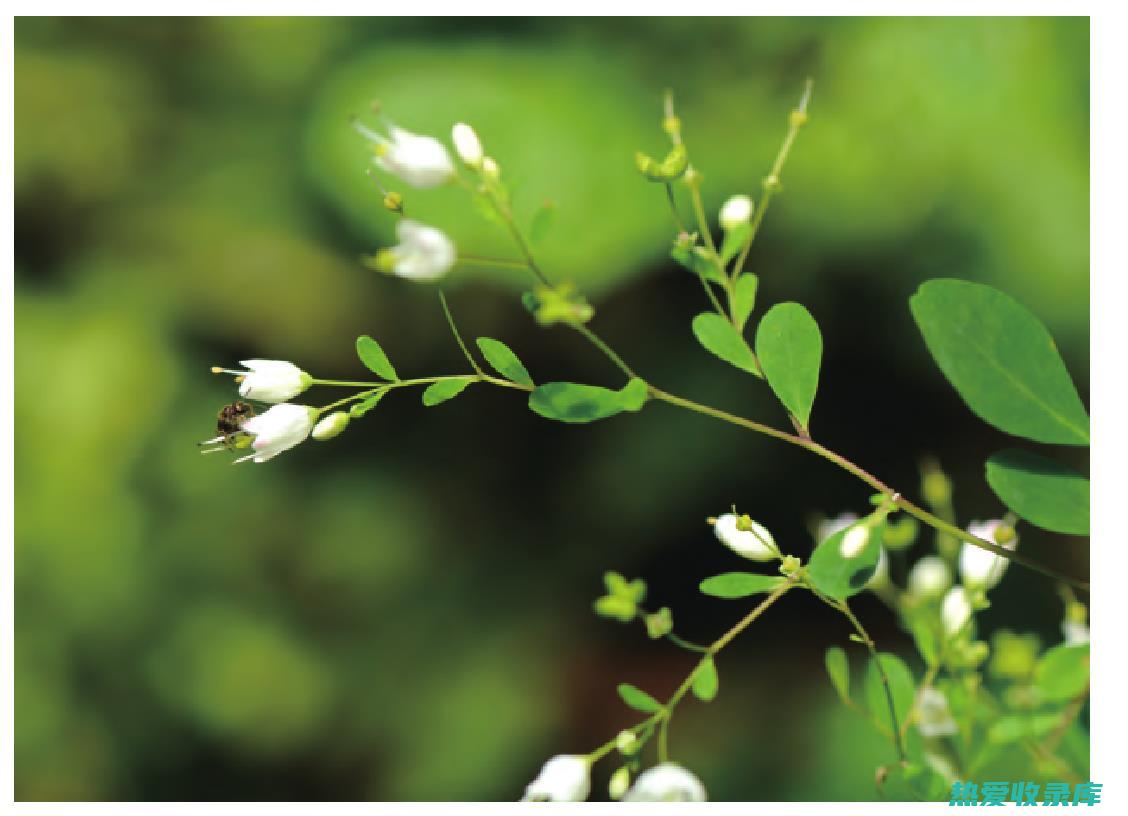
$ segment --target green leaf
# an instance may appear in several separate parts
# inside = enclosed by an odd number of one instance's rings
[[[645,713],[654,713],[663,709],[663,705],[646,692],[628,683],[620,683],[617,688],[618,693],[624,703],[633,709]]]
[[[739,331],[723,317],[712,312],[699,314],[692,322],[693,332],[699,343],[708,351],[731,365],[757,376],[762,376],[753,352]]]
[[[532,386],[533,382],[527,370],[520,360],[510,348],[500,341],[491,338],[479,337],[476,342],[486,361],[500,374],[511,381],[525,385]]]
[[[642,380],[632,379],[623,389],[616,391],[600,387],[566,382],[553,382],[544,384],[534,389],[529,398],[529,408],[545,418],[570,423],[585,423],[610,417],[625,411],[639,411],[647,399],[647,384]]]
[[[529,241],[535,246],[541,244],[547,236],[555,222],[556,208],[554,202],[546,200],[537,210],[534,214],[529,229]]]
[[[1089,445],[1089,417],[1049,332],[1033,314],[1007,295],[986,285],[944,278],[924,283],[910,301],[912,312],[930,352],[943,373],[969,407],[979,418],[1008,433],[1045,443]]]
[[[697,698],[705,702],[712,701],[717,695],[719,688],[719,679],[712,656],[706,656],[701,662],[695,672],[691,687],[692,691]]]
[[[831,682],[840,698],[844,702],[849,702],[850,698],[849,691],[850,681],[848,660],[845,651],[840,647],[834,646],[827,649],[825,656],[825,667]]]
[[[1079,535],[1089,535],[1090,485],[1087,479],[1072,469],[1040,455],[1016,449],[1008,449],[990,456],[986,464],[986,480],[1001,501],[1023,519],[1039,527],[1055,532]]]
[[[748,597],[755,594],[771,591],[780,585],[785,579],[780,576],[773,576],[741,572],[729,572],[704,579],[699,586],[700,591],[704,594],[714,597],[728,599],[736,599]]]
[[[879,653],[877,659],[871,658],[867,666],[864,681],[864,697],[868,711],[877,722],[889,733],[893,732],[888,701],[876,660],[880,660],[880,664],[889,680],[889,687],[892,694],[898,729],[905,721],[913,705],[915,693],[915,685],[911,671],[901,659],[895,655],[887,653]]]
[[[775,305],[764,315],[757,329],[755,346],[764,375],[773,391],[787,409],[799,422],[804,429],[808,426],[810,414],[817,391],[823,344],[818,325],[808,311],[798,303],[788,302]]]
[[[432,407],[455,397],[474,381],[470,376],[456,379],[442,380],[433,383],[425,389],[422,395],[422,401],[425,406]]]
[[[390,381],[397,381],[399,377],[380,345],[374,339],[367,335],[363,335],[357,338],[356,345],[357,354],[362,363],[370,370],[384,379]]]
[[[1067,700],[1076,697],[1083,692],[1089,681],[1089,644],[1066,645],[1061,644],[1046,651],[1041,657],[1035,670],[1035,685],[1048,700]]]
[[[708,281],[721,285],[725,285],[725,278],[710,254],[702,247],[676,241],[671,251],[671,257],[685,268]]]
[[[731,310],[739,330],[743,330],[754,309],[756,296],[758,289],[758,276],[752,273],[744,273],[734,282],[731,300]]]
[[[836,600],[842,600],[861,591],[875,572],[880,556],[883,525],[869,525],[858,523],[837,532],[818,545],[812,554],[808,566],[808,574],[811,581],[820,592]],[[868,534],[864,542],[859,545],[861,533],[850,534],[859,529],[867,530]]]
[[[744,223],[731,230],[726,230],[719,253],[723,264],[726,265],[739,253],[751,233],[751,223]]]
[[[376,406],[381,399],[385,396],[388,390],[383,390],[375,393],[354,404],[349,410],[350,415],[353,419],[362,417],[369,411]]]

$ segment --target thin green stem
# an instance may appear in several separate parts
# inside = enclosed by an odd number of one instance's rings
[[[444,375],[406,379],[380,384],[375,387],[355,393],[317,409],[318,413],[321,414],[351,402],[363,399],[379,391],[389,391],[399,388],[427,385],[442,381],[455,380],[469,380],[473,382],[482,382],[501,387],[525,391],[533,390],[532,386],[513,382],[486,374],[481,373],[475,374]]]
[[[687,233],[688,231],[677,207],[675,195],[672,183],[668,182],[664,185],[672,217],[679,232]]]
[[[717,249],[704,208],[700,187],[699,177],[695,175],[686,183],[690,190],[693,209],[698,223],[698,228],[708,249],[713,256],[717,257]],[[688,172],[696,173],[691,167]]]
[[[633,371],[614,350],[593,331],[584,324],[576,323],[567,324],[583,336],[605,355],[618,368],[629,378],[637,378],[637,376]]]
[[[461,264],[478,266],[495,267],[524,270],[528,269],[528,264],[525,260],[496,258],[481,256],[460,254],[457,259],[457,263]]]
[[[330,386],[337,387],[376,387],[384,384],[377,382],[353,381],[318,379],[313,379],[312,385]]]
[[[898,724],[898,719],[890,682],[873,640],[849,607],[844,599],[835,605],[849,620],[869,652],[880,676],[889,711],[892,736],[899,760],[904,762],[906,758],[902,732]]]
[[[439,295],[444,315],[455,339],[465,357],[478,376],[484,376],[484,372],[471,354],[460,333],[455,322],[444,293],[440,290]]]

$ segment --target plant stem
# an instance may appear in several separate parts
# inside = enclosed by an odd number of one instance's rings
[[[513,382],[481,373],[475,374],[445,375],[398,380],[393,382],[383,383],[371,388],[358,392],[317,409],[319,414],[325,413],[350,402],[363,399],[381,390],[388,391],[398,388],[432,384],[439,381],[456,380],[469,380],[473,382],[484,382],[495,386],[527,391],[533,391],[531,386]],[[361,385],[372,385],[365,383]]]
[[[442,307],[445,317],[457,343],[470,365],[479,376],[485,376],[483,371],[471,354],[458,329],[451,312],[444,293],[440,290],[439,295]]]
[[[617,367],[629,378],[633,379],[638,377],[633,371],[614,350],[593,331],[584,324],[576,323],[567,324],[583,336],[605,355]]]
[[[869,652],[880,676],[889,710],[892,736],[899,760],[905,762],[906,754],[903,741],[903,734],[898,724],[895,704],[889,680],[878,654],[873,640],[849,607],[847,601],[843,600],[833,605],[847,617]]]

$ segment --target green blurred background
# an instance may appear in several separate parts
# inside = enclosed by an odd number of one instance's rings
[[[634,173],[633,151],[661,152],[660,91],[673,87],[712,211],[729,193],[758,190],[806,76],[817,80],[810,114],[750,264],[762,276],[760,305],[797,298],[819,319],[828,349],[812,426],[817,436],[908,492],[917,493],[919,457],[932,452],[954,477],[962,520],[1001,513],[980,475],[983,458],[1007,440],[973,418],[928,359],[905,300],[926,277],[954,276],[997,284],[1041,315],[1057,339],[1084,396],[1088,394],[1088,21],[1084,19],[394,19],[18,19],[16,23],[16,795],[25,799],[514,799],[550,753],[588,751],[632,720],[613,690],[623,680],[668,694],[691,666],[685,654],[590,613],[605,568],[649,579],[652,605],[669,605],[684,636],[706,640],[729,626],[742,606],[696,596],[699,578],[740,566],[703,523],[733,502],[766,524],[788,549],[807,555],[811,514],[865,509],[866,488],[807,454],[663,405],[583,428],[546,423],[509,392],[473,389],[457,401],[425,411],[412,394],[392,397],[335,443],[305,445],[266,465],[237,466],[196,452],[233,387],[207,369],[250,357],[290,358],[318,376],[360,377],[353,338],[375,335],[403,373],[442,373],[462,367],[431,288],[382,278],[360,266],[359,257],[392,240],[392,223],[366,170],[369,152],[347,123],[377,97],[399,125],[445,137],[454,120],[471,121],[515,188],[523,220],[547,197],[558,203],[558,221],[541,254],[551,273],[576,280],[597,302],[597,327],[641,373],[668,390],[781,423],[767,391],[696,347],[688,322],[703,306],[699,285],[665,258],[671,233],[663,196]],[[820,655],[849,634],[832,612],[795,597],[776,609],[720,659],[722,694],[713,705],[688,704],[674,721],[672,754],[702,776],[715,799],[874,799],[873,767],[891,759],[887,746],[833,699]],[[458,272],[446,288],[465,333],[505,339],[539,378],[618,384],[604,360],[565,330],[538,330],[514,299],[522,280]],[[1056,643],[1061,604],[1043,578],[1012,568],[981,623],[1034,631]],[[443,226],[467,252],[509,253],[503,234],[475,214],[460,191],[405,192],[411,214]],[[1088,572],[1084,543],[1026,528],[1026,553],[1077,575]],[[884,607],[867,597],[857,607],[881,646],[910,653]]]

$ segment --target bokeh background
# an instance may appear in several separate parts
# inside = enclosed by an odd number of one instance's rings
[[[197,455],[233,386],[207,369],[250,357],[290,358],[318,376],[362,376],[352,348],[357,333],[377,336],[403,373],[462,370],[433,289],[378,277],[358,259],[392,240],[392,223],[366,170],[369,153],[347,122],[377,98],[401,126],[445,136],[454,120],[472,121],[515,189],[521,219],[550,197],[559,215],[541,256],[552,274],[577,281],[597,303],[596,326],[640,372],[666,389],[777,423],[783,420],[766,390],[695,346],[689,319],[704,307],[697,282],[666,259],[671,230],[663,196],[634,172],[633,151],[661,152],[660,92],[673,87],[712,212],[729,193],[758,190],[806,76],[817,80],[810,114],[752,258],[762,305],[797,298],[819,319],[827,349],[813,432],[910,494],[919,494],[918,460],[932,453],[953,477],[962,521],[1001,513],[981,476],[982,460],[1008,440],[973,418],[931,363],[910,317],[906,299],[925,278],[952,275],[1003,287],[1048,324],[1088,400],[1088,21],[1084,19],[456,20],[426,19],[18,19],[16,24],[16,794],[22,799],[514,799],[550,753],[589,751],[632,720],[613,690],[623,680],[665,695],[689,670],[688,655],[590,612],[606,568],[649,580],[651,606],[669,605],[684,636],[705,640],[726,629],[745,607],[696,595],[699,578],[741,566],[703,522],[734,502],[770,527],[787,549],[806,556],[812,516],[866,508],[866,488],[804,452],[662,405],[586,428],[542,421],[512,393],[478,388],[433,410],[397,394],[332,444],[309,443],[261,467]],[[672,754],[702,775],[715,799],[873,799],[873,768],[891,759],[886,745],[832,697],[821,653],[849,633],[830,610],[790,597],[720,658],[722,695],[709,706],[689,702],[674,721]],[[515,299],[523,283],[510,273],[458,272],[445,287],[465,333],[506,340],[538,377],[617,385],[616,372],[570,332],[537,329]],[[1060,601],[1048,581],[1012,568],[981,621],[986,632],[1005,626],[1059,641]],[[441,225],[469,252],[507,254],[506,239],[455,190],[406,194],[412,214]],[[1026,553],[1079,576],[1088,573],[1087,542],[1024,529]],[[867,596],[857,607],[881,646],[909,655],[909,644],[882,606]]]

